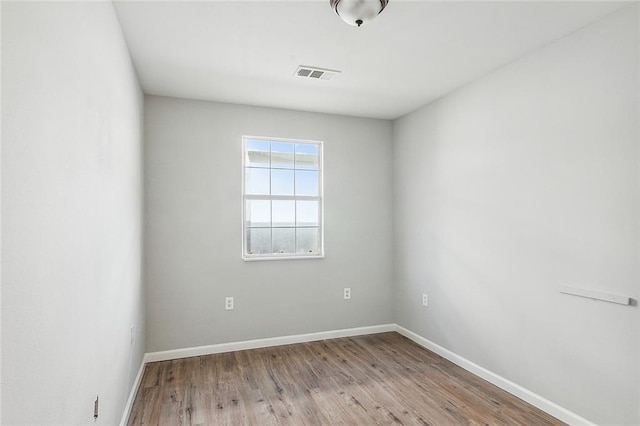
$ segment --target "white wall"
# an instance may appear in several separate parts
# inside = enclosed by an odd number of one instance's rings
[[[141,270],[142,129],[143,99],[111,2],[67,2],[47,3],[3,2],[2,21],[2,220],[2,387],[3,424],[117,424],[145,349]],[[100,395],[100,417],[93,422],[93,400]],[[135,345],[130,345],[130,325],[136,325]]]
[[[639,275],[640,224],[638,68],[638,28],[636,5],[632,5],[594,24],[549,45],[401,119],[394,122],[394,181],[397,278],[395,316],[399,324],[599,424],[638,424],[639,315],[637,306],[623,306],[560,294],[557,289],[560,283],[640,297]],[[429,308],[421,308],[420,294],[426,291],[430,297]]]
[[[389,323],[391,319],[392,245],[391,178],[391,125],[389,121],[363,119],[152,96],[145,99],[145,266],[147,279],[148,349],[154,351],[252,339]],[[325,259],[244,262],[241,258],[241,135],[251,135],[318,140],[324,141]],[[225,296],[235,296],[235,310],[224,311]],[[352,287],[352,299],[347,301],[342,298],[342,287]]]
[[[2,303],[1,299],[2,287],[2,243],[1,245],[2,237],[1,227],[2,219],[2,195],[0,190],[0,425],[2,422],[2,363],[2,340],[1,336],[2,324]],[[0,102],[0,187],[1,189],[2,175],[2,164],[1,160],[2,156],[2,102]],[[0,50],[0,99],[1,101],[2,87],[2,55]],[[0,1],[0,43],[1,45],[2,25],[2,9],[3,2]]]
[[[640,39],[640,7],[636,7],[636,36],[639,41]],[[638,397],[637,402],[638,418],[640,423],[640,368],[638,368]],[[636,88],[637,90],[637,104],[640,105],[640,84],[638,84]],[[640,315],[638,315],[638,327],[637,332],[640,348]],[[636,46],[637,53],[640,63],[640,42],[638,42]],[[637,78],[640,82],[640,64],[636,70]],[[640,350],[638,350],[638,359],[637,363],[640,367]],[[640,123],[640,106],[637,111],[638,115],[638,120]],[[638,260],[640,263],[640,247],[638,247]],[[640,173],[638,173],[638,184],[640,187]],[[640,282],[640,275],[638,278],[638,282]],[[640,148],[638,152],[639,157],[640,155]],[[640,226],[637,231],[640,233]],[[638,160],[640,164],[640,157]],[[640,235],[638,238],[640,239]]]

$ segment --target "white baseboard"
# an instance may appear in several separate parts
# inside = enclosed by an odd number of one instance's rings
[[[126,426],[133,404],[133,403],[141,382],[146,362],[143,359],[132,387],[123,412],[122,418],[120,422],[120,426]]]
[[[595,426],[595,424],[584,418],[509,380],[480,366],[457,354],[411,331],[403,327],[396,324],[395,331],[427,349],[437,354],[459,366],[521,399],[570,425],[581,426]]]
[[[330,339],[395,331],[397,325],[393,324],[385,324],[373,326],[335,330],[304,334],[286,336],[251,340],[226,343],[172,350],[148,353],[144,357],[144,362],[154,362],[205,355],[227,352],[284,345]]]

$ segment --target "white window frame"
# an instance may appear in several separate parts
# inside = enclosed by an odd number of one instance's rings
[[[268,260],[303,259],[324,259],[324,219],[323,168],[324,164],[323,145],[323,141],[258,136],[242,135],[242,214],[241,218],[242,228],[242,259],[245,261]],[[245,175],[247,166],[246,161],[246,140],[259,140],[267,142],[280,142],[298,144],[312,144],[318,146],[318,196],[308,196],[294,195],[290,196],[274,195],[247,195],[245,185]],[[318,252],[313,254],[303,253],[292,253],[248,254],[246,244],[246,205],[247,200],[283,200],[318,201]],[[270,165],[268,170],[272,170]]]

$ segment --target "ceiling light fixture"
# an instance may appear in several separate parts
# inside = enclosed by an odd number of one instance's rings
[[[384,10],[390,0],[330,0],[330,5],[337,15],[345,22],[350,25],[359,27],[364,23],[373,19]]]

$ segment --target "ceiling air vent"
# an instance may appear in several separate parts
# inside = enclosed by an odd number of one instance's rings
[[[341,71],[320,68],[316,67],[304,66],[299,66],[296,71],[294,75],[299,77],[315,79],[326,80],[330,80],[341,73]]]

